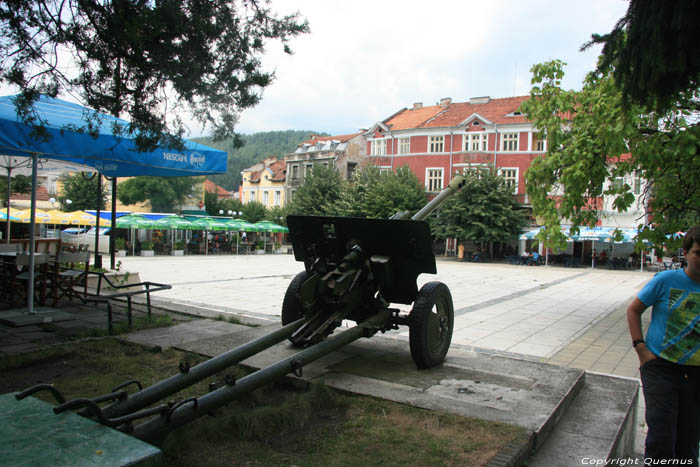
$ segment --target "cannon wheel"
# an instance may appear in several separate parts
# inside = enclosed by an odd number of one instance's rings
[[[441,364],[444,360],[450,346],[454,324],[454,312],[451,294],[448,287],[443,283],[434,281],[426,283],[419,291],[408,318],[409,324],[409,338],[411,355],[418,368],[430,368]]]
[[[301,287],[308,277],[308,273],[304,270],[296,275],[289,285],[286,292],[283,300],[281,316],[282,318],[282,325],[286,325],[295,321],[303,317],[303,309],[301,304],[300,295]]]

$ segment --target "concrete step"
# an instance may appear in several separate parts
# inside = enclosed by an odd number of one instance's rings
[[[586,373],[583,386],[577,396],[557,423],[547,439],[526,462],[529,467],[575,466],[591,461],[602,462],[606,460],[635,458],[634,449],[635,426],[638,392],[638,382],[633,379],[590,373]],[[589,465],[602,465],[593,462]]]

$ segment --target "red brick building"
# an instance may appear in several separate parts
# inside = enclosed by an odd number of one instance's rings
[[[371,161],[382,169],[392,170],[405,164],[416,174],[429,192],[437,192],[447,185],[455,174],[492,166],[511,184],[519,202],[529,204],[525,194],[524,175],[534,159],[545,154],[546,143],[523,114],[517,111],[520,105],[528,96],[493,99],[486,97],[471,98],[469,102],[453,103],[450,98],[442,99],[438,105],[426,106],[416,102],[410,110],[405,108],[376,124],[365,134],[367,138],[367,152]]]

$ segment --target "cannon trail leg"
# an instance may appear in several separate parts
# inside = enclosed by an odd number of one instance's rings
[[[300,319],[274,332],[247,343],[211,359],[201,363],[191,369],[186,373],[173,376],[135,393],[125,400],[116,403],[104,409],[105,416],[112,418],[139,410],[229,367],[238,363],[253,355],[258,353],[290,337],[306,320]]]
[[[362,337],[369,337],[389,324],[391,319],[391,312],[387,310],[382,310],[358,325],[326,340],[305,349],[279,362],[257,371],[237,381],[232,385],[225,386],[194,400],[189,403],[178,406],[165,416],[158,417],[135,427],[133,435],[141,440],[154,444],[159,444],[170,431],[182,425],[229,403],[237,398],[263,386],[289,373],[298,371],[301,367],[318,359]]]

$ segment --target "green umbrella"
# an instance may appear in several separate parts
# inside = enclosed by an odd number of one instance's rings
[[[263,230],[258,226],[254,224],[250,223],[247,222],[241,219],[236,219],[235,221],[238,226],[238,230],[240,231],[251,232],[259,232]]]
[[[136,214],[130,214],[117,218],[116,225],[117,228],[136,229],[153,229],[154,221],[142,215]],[[135,253],[135,244],[133,232],[131,232],[132,255],[136,254]]]
[[[175,216],[167,216],[154,221],[155,228],[166,229],[193,230],[198,230],[202,228],[193,221],[181,217]]]
[[[144,229],[153,229],[158,227],[154,227],[154,221],[145,217],[141,215],[135,214],[130,214],[117,218],[117,228]]]
[[[270,221],[261,221],[257,223],[256,222],[255,226],[259,227],[262,231],[274,233],[287,233],[289,232],[288,228],[272,222]]]
[[[196,228],[209,231],[215,231],[238,230],[231,225],[231,224],[215,218],[209,217],[203,217],[193,221],[193,224],[196,225]]]

